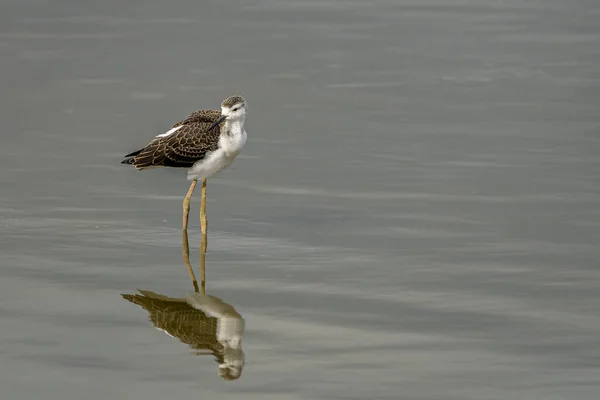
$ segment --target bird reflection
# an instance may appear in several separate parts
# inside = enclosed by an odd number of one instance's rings
[[[205,293],[204,256],[201,257],[201,268],[202,272],[201,291],[199,289],[189,259],[189,247],[187,243],[187,234],[184,230],[183,241],[183,258],[194,286],[194,292],[187,294],[181,298],[170,297],[147,290],[138,290],[140,294],[122,294],[123,298],[139,306],[148,311],[150,321],[158,329],[188,345],[194,350],[196,355],[213,355],[219,367],[219,376],[226,380],[234,380],[240,378],[245,361],[245,357],[242,347],[242,339],[245,328],[245,320],[232,306],[219,298]]]

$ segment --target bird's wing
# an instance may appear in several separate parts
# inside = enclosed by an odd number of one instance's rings
[[[172,127],[173,128],[183,125],[196,122],[201,122],[213,124],[221,115],[221,112],[218,110],[199,110],[191,113],[184,119],[174,124]]]
[[[230,305],[215,297],[199,293],[188,293],[185,298],[188,304],[194,308],[203,312],[208,316],[217,318],[221,318],[227,315],[232,316],[239,315],[235,309]]]
[[[220,130],[217,126],[209,132],[208,128],[221,116],[219,111],[208,110],[211,112],[200,111],[190,114],[186,119],[179,122],[168,132],[155,138],[145,147],[134,155],[129,163],[139,170],[154,167],[172,167],[191,168],[195,162],[203,159],[208,153],[218,149]]]

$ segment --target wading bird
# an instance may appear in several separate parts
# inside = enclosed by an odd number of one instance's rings
[[[187,230],[190,201],[198,180],[202,178],[202,192],[200,216],[203,237],[205,245],[207,228],[206,213],[206,179],[230,165],[245,145],[247,138],[247,134],[244,127],[247,109],[247,104],[242,96],[237,95],[226,98],[221,104],[221,110],[200,110],[192,113],[185,119],[177,123],[168,131],[155,137],[148,145],[141,149],[126,155],[122,163],[132,165],[138,170],[163,167],[187,168],[187,178],[192,181],[189,189],[183,201],[183,229]]]

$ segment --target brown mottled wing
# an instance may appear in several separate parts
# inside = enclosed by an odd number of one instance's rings
[[[193,308],[182,299],[170,298],[150,291],[140,290],[140,294],[122,294],[123,298],[145,309],[149,314],[149,318],[153,325],[167,332],[193,348],[199,350],[203,349],[208,350],[218,351],[221,347],[216,338],[217,322],[216,318],[206,316],[202,311]]]
[[[174,124],[171,128],[174,128],[178,126],[195,122],[204,122],[212,124],[217,119],[221,116],[221,112],[217,110],[199,110],[189,114],[185,119]]]
[[[139,170],[155,167],[167,167],[190,168],[198,161],[203,160],[207,153],[217,150],[221,130],[217,126],[208,133],[208,129],[216,119],[220,116],[220,112],[215,110],[202,110],[191,114],[185,119],[177,123],[173,127],[181,126],[181,128],[170,135],[165,137],[157,137],[131,159],[129,163]]]

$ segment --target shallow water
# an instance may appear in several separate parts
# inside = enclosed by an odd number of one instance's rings
[[[3,399],[147,398],[215,396],[224,399],[596,399],[600,386],[600,245],[600,88],[599,81],[600,5],[593,1],[369,1],[291,1],[146,3],[11,0],[0,12],[0,67],[2,138],[0,152],[0,384]],[[235,381],[221,380],[213,356],[197,356],[188,345],[157,330],[145,310],[121,297],[141,289],[180,299],[193,289],[181,255],[180,206],[188,184],[182,171],[157,170],[138,173],[118,163],[122,157],[197,108],[215,108],[225,96],[241,92],[249,102],[248,144],[233,166],[208,183],[209,246],[206,291],[232,306],[245,319],[243,374]],[[199,224],[197,195],[189,229],[192,262],[198,275]]]

